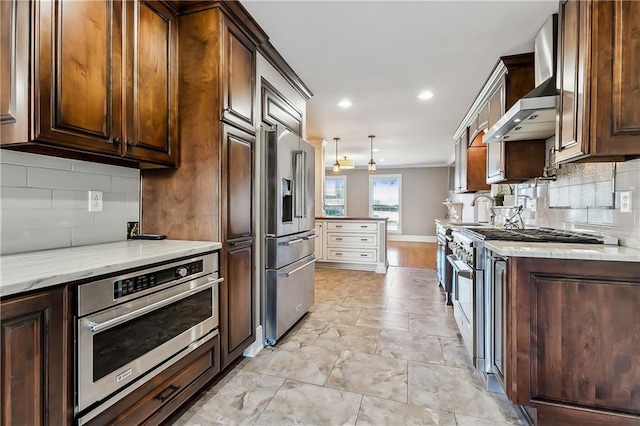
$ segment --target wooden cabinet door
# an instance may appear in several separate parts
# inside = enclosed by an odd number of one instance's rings
[[[593,63],[590,68],[591,74],[592,104],[590,122],[590,152],[599,155],[629,155],[631,159],[640,156],[640,77],[640,42],[637,37],[640,32],[640,1],[594,1],[592,13],[592,25],[594,41],[592,40]],[[587,7],[580,1],[581,10]]]
[[[167,165],[176,165],[178,160],[178,124],[177,117],[178,99],[177,95],[178,81],[178,62],[177,58],[178,24],[177,18],[166,5],[158,2],[142,1],[128,1],[126,5],[127,16],[126,73],[127,78],[126,97],[126,155],[141,161]]]
[[[29,139],[29,84],[28,80],[29,72],[29,29],[31,14],[31,2],[15,0],[0,1],[0,73],[1,77],[0,82],[0,143],[5,144],[25,142]]]
[[[498,182],[504,179],[504,142],[486,143],[487,148],[486,167],[486,182],[491,183]],[[487,128],[491,128],[502,116],[505,112],[505,84],[504,82],[495,89],[488,102],[488,109]]]
[[[15,425],[38,425],[42,424],[59,425],[72,424],[73,416],[70,360],[71,352],[69,327],[70,323],[66,300],[66,289],[59,289],[3,301],[0,305],[1,336],[0,345],[1,379],[1,424],[6,426]]]
[[[222,181],[224,196],[222,200],[223,241],[230,241],[253,236],[253,157],[255,137],[225,124],[223,128],[221,155],[223,159],[222,174]]]
[[[256,47],[240,29],[225,19],[223,35],[224,40],[223,45],[224,52],[223,61],[224,66],[222,87],[223,93],[222,111],[222,119],[252,133],[255,133],[255,81],[256,59]]]
[[[223,369],[241,355],[244,350],[255,341],[255,314],[253,272],[253,244],[251,239],[243,242],[224,244],[225,248],[222,253],[221,273],[224,280],[220,288],[220,329],[222,354],[221,365]]]
[[[35,43],[36,54],[35,73],[36,119],[34,136],[39,142],[87,152],[114,155],[121,154],[122,78],[122,41],[121,37],[122,1],[58,1],[38,2],[36,22]]]
[[[559,91],[558,118],[556,132],[556,160],[561,161],[582,156],[587,152],[587,141],[584,129],[585,103],[585,92],[588,81],[584,72],[588,59],[586,55],[589,43],[588,39],[589,29],[587,28],[589,7],[588,2],[578,1],[561,1],[559,9],[558,60],[557,84]]]

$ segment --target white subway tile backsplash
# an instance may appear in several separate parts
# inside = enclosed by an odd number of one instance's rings
[[[49,168],[63,170],[72,170],[72,160],[61,158],[43,155],[19,152],[18,151],[2,150],[1,157],[2,164],[13,164],[45,168]]]
[[[71,229],[71,235],[72,245],[75,246],[126,240],[126,223],[123,225],[119,223],[111,223],[97,227],[93,226],[87,227],[75,227]]]
[[[140,177],[140,170],[132,168],[117,166],[95,163],[85,161],[75,160],[73,162],[73,170],[79,172],[84,172],[98,174],[127,177],[137,179]]]
[[[68,228],[76,226],[93,226],[95,222],[94,213],[79,209],[39,209],[35,210],[21,209],[3,209],[2,227],[2,231],[59,228]]]
[[[103,207],[104,211],[115,210],[123,210],[127,209],[126,198],[126,193],[122,192],[103,192]]]
[[[126,239],[126,221],[139,221],[140,192],[140,170],[74,160],[2,150],[0,154],[1,171],[0,196],[2,203],[2,228],[0,252],[4,254],[123,240]],[[88,190],[104,191],[104,212],[88,212]]]
[[[60,209],[88,209],[88,190],[63,190],[53,189],[53,208]]]
[[[625,172],[621,172],[616,175],[615,184],[615,190],[618,191],[636,190],[640,190],[640,171],[627,171]]]
[[[116,176],[111,176],[111,192],[126,192],[127,194],[134,195],[137,197],[139,196],[140,181],[139,179],[131,178]]]
[[[0,198],[2,201],[2,209],[50,209],[52,206],[52,191],[49,189],[10,187],[2,187],[0,190]]]
[[[90,190],[109,191],[111,187],[111,177],[107,175],[86,173],[70,171],[29,167],[29,173],[28,186],[32,187],[60,189],[79,189]]]
[[[23,166],[14,165],[8,164],[3,164],[0,168],[0,185],[4,187],[12,186],[13,187],[27,187],[27,167]]]
[[[616,165],[616,169],[617,173],[621,173],[631,171],[640,171],[640,159],[636,159],[636,160],[615,163]]]
[[[53,229],[23,230],[3,230],[0,236],[0,254],[8,254],[30,251],[50,249],[71,246],[71,228],[55,228]]]

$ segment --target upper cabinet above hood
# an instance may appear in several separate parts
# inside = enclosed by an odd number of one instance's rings
[[[557,13],[548,19],[535,37],[534,55],[535,65],[535,81],[536,87],[512,106],[483,136],[483,142],[487,143],[505,141],[517,141],[522,140],[545,139],[555,134],[556,122],[556,109],[558,97],[555,75],[557,56]]]

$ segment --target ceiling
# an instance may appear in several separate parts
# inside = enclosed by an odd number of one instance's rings
[[[340,137],[339,156],[355,160],[357,167],[365,167],[370,158],[369,135],[374,134],[374,158],[379,168],[396,167],[440,166],[452,164],[454,156],[453,135],[500,56],[533,51],[533,38],[546,19],[557,11],[558,1],[247,1],[241,2],[269,36],[274,46],[315,95],[307,102],[307,137],[329,140],[324,164],[329,168],[335,160],[335,137]],[[426,89],[434,93],[433,99],[419,100],[416,95]],[[345,97],[353,103],[347,110],[336,106]]]

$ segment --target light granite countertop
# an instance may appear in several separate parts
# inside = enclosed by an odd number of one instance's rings
[[[221,248],[221,243],[215,242],[168,240],[130,240],[117,242],[57,249],[5,255],[0,257],[0,296],[4,297],[20,293],[99,276],[155,263],[167,261],[178,258],[210,252]]]
[[[512,257],[521,257],[588,260],[614,261],[627,262],[640,262],[640,249],[612,245],[596,244],[542,243],[521,242],[507,241],[493,241],[489,240],[484,242],[485,247],[501,256]]]

